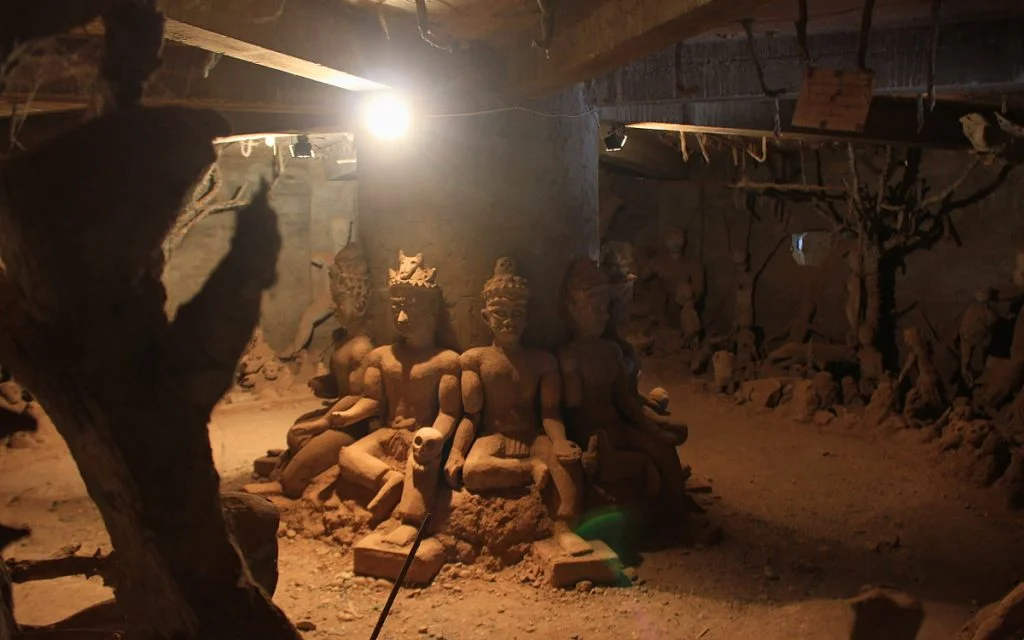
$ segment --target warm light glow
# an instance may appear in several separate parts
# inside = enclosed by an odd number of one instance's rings
[[[274,147],[276,143],[276,138],[273,136],[267,136],[264,141],[267,147]]]
[[[403,137],[408,131],[411,121],[411,114],[408,104],[396,95],[388,94],[377,96],[370,100],[365,111],[366,128],[370,134],[379,139],[392,140]]]

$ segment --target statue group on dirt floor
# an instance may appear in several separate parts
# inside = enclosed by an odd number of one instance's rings
[[[301,418],[288,430],[288,448],[275,459],[270,481],[246,486],[247,491],[299,499],[314,478],[337,465],[339,484],[366,490],[372,497],[365,506],[376,524],[392,519],[355,545],[356,572],[394,579],[428,513],[436,516],[428,534],[444,528],[438,515],[455,508],[452,495],[464,492],[498,500],[519,490],[542,496],[553,524],[550,535],[538,541],[534,552],[549,563],[553,582],[569,585],[579,580],[613,581],[618,578],[615,553],[599,540],[585,540],[574,532],[586,503],[616,504],[654,516],[681,516],[690,504],[685,490],[689,470],[681,464],[677,449],[687,438],[687,427],[670,417],[663,389],[644,397],[637,388],[640,372],[637,351],[620,335],[629,312],[634,276],[620,261],[580,259],[571,266],[564,298],[572,338],[555,353],[523,344],[531,289],[512,258],[500,257],[482,289],[482,316],[493,337],[492,344],[458,353],[438,345],[435,336],[443,301],[435,270],[427,266],[423,256],[400,253],[398,268],[389,270],[390,312],[397,338],[392,344],[375,348],[365,332],[369,275],[359,245],[351,244],[337,255],[333,280],[337,318],[344,329],[330,362],[330,374],[312,386],[333,390],[331,406]],[[412,572],[419,581],[428,581],[444,563],[444,550],[430,537],[419,546]]]

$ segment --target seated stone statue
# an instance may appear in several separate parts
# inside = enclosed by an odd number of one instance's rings
[[[575,442],[586,449],[583,458],[585,472],[599,485],[608,486],[625,481],[640,482],[648,495],[653,496],[663,491],[667,498],[681,502],[685,494],[685,476],[674,446],[654,435],[650,424],[645,427],[638,393],[631,383],[622,348],[616,341],[603,337],[609,321],[610,290],[608,280],[593,261],[581,258],[572,265],[567,285],[566,304],[573,337],[558,353],[563,376],[563,393],[570,435]]]
[[[458,354],[437,346],[435,340],[436,325],[441,302],[440,288],[435,281],[435,270],[423,267],[422,256],[407,257],[402,253],[400,270],[389,270],[389,285],[392,317],[398,337],[394,344],[375,349],[367,356],[362,397],[350,407],[330,414],[333,428],[345,428],[377,415],[381,417],[382,427],[341,450],[338,457],[341,482],[352,483],[378,492],[368,506],[375,519],[382,520],[392,512],[401,496],[409,452],[418,431],[425,427],[433,427],[447,441],[462,413]]]
[[[482,297],[485,306],[482,314],[493,335],[492,346],[469,349],[460,358],[464,410],[471,419],[462,423],[446,467],[446,474],[453,485],[457,484],[460,467],[464,486],[473,493],[530,486],[542,491],[549,482],[553,484],[557,506],[556,521],[561,541],[575,543],[583,554],[590,551],[589,546],[581,538],[566,535],[578,514],[581,450],[567,437],[561,414],[561,383],[557,359],[547,351],[523,346],[520,341],[526,327],[529,290],[526,279],[518,275],[514,261],[508,257],[497,260],[493,276],[484,286]],[[464,429],[474,429],[477,436],[466,456],[466,449],[471,438]]]
[[[309,386],[336,399],[329,408],[302,416],[289,430],[287,436],[288,449],[278,464],[275,482],[246,485],[243,489],[251,493],[266,494],[280,493],[290,498],[298,498],[316,476],[336,464],[340,449],[366,435],[369,418],[343,426],[332,417],[335,413],[351,408],[363,395],[364,360],[374,347],[366,332],[367,322],[366,314],[369,283],[367,263],[359,244],[350,243],[336,255],[330,269],[335,315],[342,329],[330,360],[330,370],[324,380],[312,379]]]

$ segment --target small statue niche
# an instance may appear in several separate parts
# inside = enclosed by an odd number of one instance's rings
[[[973,387],[985,369],[985,362],[992,339],[992,332],[1000,318],[997,312],[992,308],[993,290],[989,288],[981,288],[976,293],[974,299],[961,316],[957,336],[960,354],[960,370],[961,376],[968,387]]]
[[[341,448],[352,444],[368,433],[369,419],[342,426],[333,416],[352,407],[362,396],[364,377],[364,362],[374,346],[367,334],[367,302],[370,288],[368,266],[359,244],[351,243],[336,254],[329,269],[334,313],[341,327],[337,332],[328,374],[311,380],[308,384],[318,396],[332,398],[324,409],[300,417],[289,430],[287,436],[287,449],[283,454],[259,459],[256,463],[258,469],[270,468],[268,474],[274,481],[246,485],[243,490],[259,494],[282,494],[290,498],[298,498],[317,475],[335,465]]]

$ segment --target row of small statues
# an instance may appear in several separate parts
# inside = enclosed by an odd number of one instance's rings
[[[557,539],[567,554],[588,553],[590,545],[570,532],[582,508],[585,479],[612,494],[624,487],[657,499],[666,512],[683,510],[687,474],[675,449],[687,439],[687,427],[667,415],[667,393],[639,394],[639,362],[635,349],[618,334],[628,316],[634,277],[620,265],[603,268],[590,258],[573,262],[564,298],[573,338],[555,354],[520,343],[527,321],[530,288],[511,258],[499,258],[482,291],[482,315],[493,336],[493,344],[459,354],[436,345],[435,336],[442,300],[434,269],[425,266],[423,256],[400,253],[398,269],[389,270],[390,312],[398,339],[391,345],[375,348],[366,332],[367,266],[359,246],[351,243],[336,256],[333,268],[338,320],[347,332],[331,358],[329,385],[339,398],[325,410],[299,420],[288,432],[288,447],[272,476],[276,481],[246,486],[247,491],[299,497],[315,476],[338,464],[340,480],[376,493],[367,506],[377,522],[396,512],[401,524],[384,541],[402,549],[409,545],[425,515],[432,511],[442,477],[450,486],[481,494],[518,487],[553,488]]]

